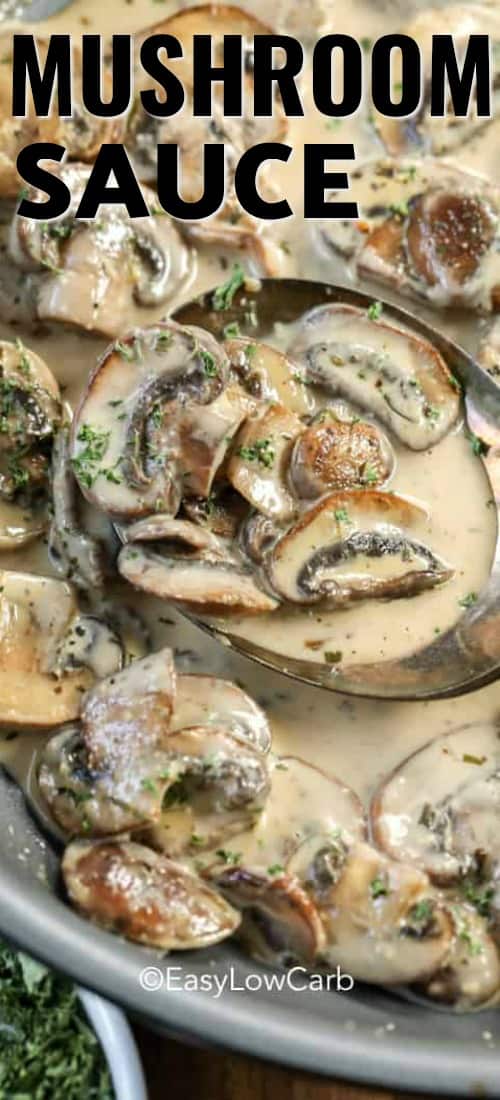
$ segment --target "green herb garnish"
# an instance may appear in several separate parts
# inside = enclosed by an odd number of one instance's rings
[[[239,263],[236,263],[230,276],[227,281],[215,289],[212,296],[212,305],[214,310],[218,312],[228,309],[232,304],[234,296],[239,288],[244,284],[246,276],[244,269]]]

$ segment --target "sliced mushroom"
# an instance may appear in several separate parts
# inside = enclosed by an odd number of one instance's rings
[[[327,0],[314,0],[305,8],[294,0],[276,0],[272,10],[272,25],[274,29],[297,38],[302,42],[315,43],[318,38],[329,30],[331,25],[331,9]],[[270,15],[269,4],[264,0],[253,0],[252,10],[258,18],[269,19]]]
[[[102,143],[121,142],[125,128],[125,118],[103,119],[89,114],[78,100],[74,104],[73,115],[68,118],[61,117],[55,110],[51,110],[47,118],[37,118],[32,103],[28,102],[28,110],[25,118],[13,118],[11,112],[13,69],[13,46],[11,34],[2,34],[0,41],[0,197],[16,198],[23,183],[16,168],[18,154],[25,146],[37,142],[52,142],[63,146],[70,160],[93,161]],[[82,71],[82,51],[73,42],[72,47],[72,72],[75,89],[81,87]],[[50,40],[37,35],[35,41],[41,68],[45,65]],[[103,94],[105,98],[110,92],[111,76],[105,67],[103,78]]]
[[[500,190],[482,177],[429,157],[411,162],[391,159],[369,161],[354,174],[353,195],[357,199],[361,217],[357,223],[320,223],[319,231],[321,243],[352,257],[355,273],[396,289],[400,292],[425,299],[436,308],[460,307],[473,311],[488,312],[499,308],[500,300],[499,238]]]
[[[60,394],[57,382],[43,360],[27,348],[18,339],[13,343],[0,340],[0,549],[13,548],[31,541],[43,531],[47,523],[47,510],[50,457],[54,434],[61,416]]]
[[[147,825],[160,820],[163,800],[166,791],[175,781],[175,769],[162,753],[147,749],[142,753],[135,752],[130,758],[115,760],[96,769],[91,765],[80,727],[69,726],[51,738],[41,754],[38,776],[39,789],[55,822],[69,836],[104,836],[143,829]]]
[[[278,602],[258,586],[249,567],[226,551],[225,559],[221,554],[177,554],[152,550],[142,548],[139,544],[125,545],[118,556],[117,564],[119,573],[136,588],[159,597],[208,613],[243,611],[247,613],[260,613],[274,611]]]
[[[184,497],[182,504],[182,508],[190,520],[198,525],[208,529],[216,535],[231,540],[235,539],[240,525],[248,513],[247,503],[230,487],[223,485],[219,489],[215,488],[207,498],[201,497]]]
[[[417,984],[417,991],[433,1001],[450,1006],[462,1011],[474,1009],[497,1000],[500,988],[500,961],[497,949],[487,930],[485,922],[470,907],[463,905],[450,905],[449,910],[453,922],[454,936],[450,949],[438,969],[425,981]]]
[[[409,757],[384,781],[374,797],[371,812],[374,835],[377,843],[394,858],[413,863],[424,870],[441,885],[456,882],[469,873],[488,876],[500,861],[500,744],[498,726],[486,723],[465,726],[435,738]]]
[[[420,539],[419,534],[425,530],[426,514],[413,503],[395,494],[373,490],[330,494],[306,511],[296,525],[280,538],[266,558],[265,567],[272,587],[281,598],[295,603],[310,604],[325,600],[332,607],[341,607],[362,599],[379,598],[391,599],[409,597],[445,582],[453,576],[453,569],[437,557]]]
[[[374,425],[362,420],[339,403],[323,410],[311,423],[302,435],[296,440],[290,460],[290,479],[298,497],[314,499],[330,491],[369,487],[376,488],[387,482],[393,470],[395,462],[394,453],[386,436]]]
[[[239,493],[260,512],[281,522],[288,520],[293,516],[296,505],[287,483],[287,474],[293,442],[303,430],[302,422],[283,405],[273,404],[257,415],[247,419],[236,438],[226,471],[228,480]]]
[[[84,740],[92,768],[105,764],[111,766],[128,761],[132,766],[136,757],[148,750],[164,747],[166,741],[175,698],[175,669],[171,650],[164,649],[131,663],[128,667],[95,685],[84,697],[81,708],[81,720]]]
[[[333,776],[297,757],[284,756],[274,759],[271,775],[271,790],[257,822],[251,829],[232,837],[229,848],[225,845],[214,856],[214,868],[234,863],[249,869],[258,868],[273,872],[286,870],[300,878],[300,862],[294,862],[302,844],[312,838],[317,849],[319,835],[326,836],[331,842],[333,837],[340,838],[348,845],[365,837],[364,813],[361,803],[353,791]]]
[[[117,931],[132,941],[166,949],[181,950],[210,946],[223,940],[235,932],[240,922],[239,914],[210,886],[188,870],[147,848],[130,842],[96,843],[75,842],[66,849],[62,863],[63,876],[70,899],[80,912],[105,928]]]
[[[324,928],[326,943],[319,962],[329,970],[339,965],[356,979],[389,985],[413,982],[434,974],[446,957],[451,945],[453,933],[452,922],[430,887],[428,878],[416,868],[390,860],[367,844],[355,844],[349,849],[335,843],[318,848],[306,877],[308,893],[316,905]]]
[[[174,709],[170,724],[171,731],[175,731],[194,726],[205,726],[228,730],[232,736],[243,744],[263,754],[267,754],[271,745],[271,735],[268,721],[264,712],[252,698],[233,682],[215,677],[186,674],[177,676],[177,684]]]
[[[272,965],[289,965],[295,963],[311,967],[325,944],[325,934],[315,906],[306,892],[292,876],[278,871],[274,875],[239,867],[235,867],[216,872],[215,880],[218,888],[224,896],[242,915],[242,922],[238,931],[238,938],[249,955],[261,962]]]
[[[327,305],[314,308],[302,320],[292,350],[310,380],[330,393],[347,398],[360,408],[373,414],[386,424],[400,441],[414,450],[426,449],[439,441],[450,429],[458,417],[460,405],[458,387],[443,359],[433,346],[423,339],[383,321],[373,320],[361,309],[344,305]]]
[[[455,49],[459,57],[466,46],[470,34],[490,34],[494,55],[500,41],[500,20],[495,6],[482,3],[466,6],[452,3],[444,7],[436,8],[424,8],[408,26],[404,28],[404,33],[416,41],[420,49],[424,72],[424,94],[419,112],[407,119],[392,119],[375,115],[375,126],[388,152],[392,155],[410,154],[413,148],[437,156],[458,152],[468,143],[474,141],[475,147],[480,140],[495,143],[494,119],[500,100],[500,83],[496,74],[493,80],[493,100],[491,116],[486,118],[477,116],[473,100],[465,118],[454,115],[452,102],[448,101],[444,118],[431,115],[430,104],[433,36],[437,34],[453,34]],[[395,83],[401,78],[397,62],[392,72]]]
[[[151,842],[172,857],[187,852],[194,854],[214,845],[254,823],[264,804],[269,788],[268,768],[263,754],[243,744],[242,740],[235,737],[223,726],[210,725],[187,728],[170,734],[165,753],[166,768],[172,762],[174,779],[163,801],[163,810],[158,824],[148,835]]]
[[[184,478],[184,485],[186,493],[208,498],[212,490],[214,481],[228,453],[234,438],[249,411],[249,403],[243,391],[237,385],[229,385],[218,398],[205,407],[202,416],[199,408],[195,406],[186,407],[180,420],[180,444],[187,467]]]
[[[77,498],[78,490],[71,464],[70,453],[70,426],[66,422],[55,436],[52,451],[52,518],[49,530],[48,546],[49,558],[55,570],[74,582],[76,586],[85,590],[103,589],[106,570],[106,560],[104,545],[80,526],[77,511]]]
[[[175,516],[180,504],[184,485],[197,484],[196,471],[201,449],[206,466],[199,476],[205,488],[209,486],[215,453],[220,454],[221,437],[209,444],[201,440],[203,408],[215,404],[223,389],[228,367],[227,359],[214,338],[200,330],[191,330],[169,322],[136,332],[107,350],[93,375],[74,418],[72,440],[72,460],[74,472],[85,497],[110,515],[133,518],[159,510]],[[190,418],[198,417],[197,436],[191,437],[187,429],[186,409]],[[207,408],[208,437],[216,420],[219,433],[221,420]],[[231,414],[238,423],[239,412]]]
[[[59,677],[52,669],[65,634],[71,628],[78,611],[74,590],[66,583],[50,578],[2,570],[0,574],[0,726],[39,727],[48,728],[76,718],[79,714],[82,692],[92,684],[93,677],[89,669],[64,671]]]
[[[280,351],[267,344],[242,337],[232,337],[225,340],[224,347],[234,373],[240,384],[254,401],[255,408],[262,400],[282,405],[297,416],[301,417],[314,411],[315,405],[313,397],[303,381],[296,364]]]
[[[240,531],[240,541],[243,552],[257,565],[262,565],[268,552],[279,537],[280,530],[274,521],[258,512],[253,512],[243,524]]]
[[[91,171],[82,165],[67,165],[51,170],[60,176],[72,193],[72,202],[69,212],[57,221],[41,222],[14,215],[8,239],[9,256],[31,288],[34,310],[33,320],[64,322],[86,330],[114,337],[129,329],[131,317],[140,315],[140,309],[168,302],[179,290],[188,276],[190,260],[189,254],[170,219],[159,214],[153,193],[147,188],[143,188],[144,198],[151,212],[148,217],[131,220],[121,206],[103,206],[98,220],[76,220],[75,213]],[[28,197],[33,201],[43,201],[43,192],[31,189]],[[1,298],[2,311],[6,312],[10,307],[6,289]],[[12,300],[17,292],[15,279],[11,279]]]
[[[176,62],[176,74],[183,80],[187,98],[186,108],[182,115],[161,119],[152,119],[138,102],[130,118],[127,142],[140,178],[151,181],[156,178],[158,145],[175,143],[180,149],[184,198],[188,201],[198,200],[201,163],[201,151],[206,143],[224,143],[226,157],[229,163],[228,176],[232,179],[236,162],[243,151],[261,141],[279,141],[287,132],[287,121],[282,106],[277,102],[271,118],[255,118],[251,113],[253,82],[252,48],[254,34],[268,34],[268,28],[253,17],[235,6],[210,4],[175,13],[162,22],[139,33],[136,39],[137,60],[144,39],[152,34],[173,35],[181,42],[183,57]],[[215,91],[216,99],[210,117],[204,118],[194,117],[192,107],[193,34],[209,34],[213,42],[214,64],[220,64],[223,59],[223,36],[230,34],[242,35],[245,41],[244,112],[242,118],[229,118],[224,115],[220,88]],[[231,182],[227,188],[224,205],[216,215],[203,221],[183,222],[183,230],[199,242],[210,244],[216,243],[253,252],[263,269],[272,274],[275,264],[275,250],[266,241],[262,223],[246,214],[237,199]],[[151,80],[137,64],[136,87],[138,91],[151,86]],[[271,182],[264,180],[264,187],[271,188]]]
[[[85,668],[89,669],[95,678],[99,680],[113,675],[122,668],[125,656],[122,638],[109,623],[90,615],[78,615],[73,621],[61,641],[51,662],[50,670],[60,675],[69,670]]]

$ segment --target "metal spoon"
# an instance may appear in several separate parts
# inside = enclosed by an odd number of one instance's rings
[[[500,677],[500,543],[498,539],[489,583],[472,607],[467,610],[453,627],[430,644],[406,658],[362,664],[343,665],[337,669],[311,661],[291,658],[256,645],[233,632],[230,619],[215,626],[191,612],[183,613],[225,644],[257,662],[300,681],[349,694],[385,699],[418,700],[460,695],[485,685]],[[227,323],[237,322],[242,333],[255,339],[270,333],[275,322],[293,322],[314,306],[329,302],[345,302],[367,309],[373,298],[354,289],[305,280],[283,279],[263,279],[255,290],[239,289],[229,309],[217,312],[213,308],[211,292],[181,307],[173,315],[179,323],[199,325],[220,338]],[[459,346],[407,311],[384,302],[384,316],[423,335],[439,350],[465,390],[467,421],[470,429],[490,446],[489,452],[483,459],[492,487],[492,495],[499,519],[500,505],[500,390],[486,372]]]
[[[40,792],[38,781],[38,770],[44,745],[50,734],[44,735],[39,732],[35,734],[18,734],[12,739],[0,740],[0,765],[21,790],[31,813],[43,833],[60,847],[68,844],[68,838],[54,821]]]

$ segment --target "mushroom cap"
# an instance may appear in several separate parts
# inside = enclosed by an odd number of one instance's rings
[[[72,842],[63,855],[62,870],[65,884],[70,900],[81,913],[103,927],[120,933],[132,941],[169,950],[182,950],[211,946],[233,934],[240,922],[240,916],[212,887],[187,869],[146,847],[130,842]]]
[[[297,416],[282,405],[274,404],[246,419],[235,440],[227,466],[227,477],[231,485],[252,505],[260,512],[280,522],[285,522],[293,516],[296,505],[287,483],[287,476],[293,442],[303,430],[303,425]]]
[[[454,937],[449,950],[438,969],[425,980],[417,983],[415,988],[423,996],[434,1002],[454,1008],[459,1011],[473,1010],[497,1002],[500,988],[500,961],[497,948],[487,929],[486,923],[470,906],[455,904],[449,907],[454,929]]]
[[[412,863],[422,869],[438,883],[445,885],[458,881],[468,872],[477,870],[479,866],[496,866],[500,858],[499,828],[500,818],[500,784],[497,777],[500,760],[500,747],[497,724],[484,723],[467,725],[434,738],[402,762],[382,783],[374,795],[371,808],[372,829],[377,844],[393,858]]]
[[[146,751],[164,747],[168,739],[169,725],[174,706],[176,677],[172,651],[166,648],[132,663],[122,670],[94,685],[82,700],[81,721],[84,740],[92,767],[123,765],[131,762]]]
[[[0,549],[14,549],[31,541],[43,532],[48,522],[47,507],[50,455],[54,435],[61,417],[60,393],[57,381],[42,358],[33,352],[18,339],[14,342],[0,340],[0,413],[2,429],[0,436]]]
[[[178,511],[185,483],[189,486],[189,476],[202,476],[198,468],[203,420],[202,407],[211,406],[207,411],[209,425],[215,421],[213,407],[222,393],[228,370],[228,360],[216,340],[207,333],[170,322],[162,322],[152,327],[134,332],[118,343],[109,347],[92,374],[74,418],[71,448],[73,468],[82,492],[89,501],[111,516],[133,519],[159,510],[174,515]],[[239,422],[240,411],[230,410],[234,430]],[[188,432],[186,414],[197,427]],[[219,410],[226,430],[229,422],[226,414]],[[220,419],[215,449],[220,447]]]
[[[284,406],[289,412],[299,417],[307,415],[314,411],[315,403],[307,387],[302,380],[296,364],[287,355],[268,344],[244,336],[225,338],[223,346],[230,361],[232,369],[240,384],[254,401],[254,407],[258,408],[260,402],[265,401]]]
[[[427,876],[414,867],[393,861],[366,844],[358,843],[339,855],[338,847],[319,849],[307,883],[308,891],[317,906],[326,936],[326,946],[322,953],[324,965],[329,969],[338,964],[356,979],[390,985],[416,981],[434,973],[446,957],[452,941],[453,932],[451,920],[431,890]]]
[[[411,154],[413,149],[437,156],[445,156],[459,153],[469,142],[494,141],[495,133],[491,126],[495,117],[499,91],[497,78],[493,83],[493,109],[491,118],[478,117],[473,102],[465,118],[455,115],[451,101],[447,102],[444,118],[433,117],[430,112],[430,100],[432,64],[432,35],[448,33],[453,34],[456,50],[460,54],[467,44],[470,34],[490,34],[493,47],[500,41],[500,21],[495,4],[479,3],[469,5],[449,3],[444,7],[423,7],[404,29],[404,33],[417,42],[423,62],[424,78],[424,93],[419,111],[409,119],[391,119],[375,114],[375,127],[388,153],[393,156]],[[400,77],[400,69],[397,61],[393,73],[393,81],[395,85]]]
[[[265,755],[269,752],[271,745],[271,734],[267,716],[261,707],[245,692],[237,685],[231,681],[211,676],[185,674],[177,676],[174,709],[169,727],[173,732],[197,725],[220,728],[227,728],[231,735],[243,744]]]
[[[272,588],[283,599],[296,603],[309,604],[326,601],[332,606],[342,606],[365,598],[398,598],[407,597],[446,581],[453,575],[453,570],[434,555],[420,539],[426,527],[426,513],[411,501],[392,493],[373,490],[329,494],[307,509],[296,524],[289,529],[266,555],[265,567]]]
[[[346,398],[359,408],[376,416],[404,444],[414,450],[426,449],[439,441],[450,429],[457,419],[460,407],[457,385],[442,356],[429,342],[390,323],[371,319],[368,312],[356,307],[340,304],[317,306],[303,317],[292,344],[291,351],[308,379],[328,392]]]
[[[184,284],[189,274],[191,258],[172,221],[160,211],[154,193],[145,186],[142,193],[151,214],[146,217],[131,220],[123,207],[110,205],[102,207],[99,219],[76,220],[75,213],[88,181],[90,169],[82,164],[67,164],[52,169],[65,183],[71,192],[72,202],[68,213],[51,223],[33,221],[15,214],[9,229],[7,247],[10,260],[23,272],[25,311],[32,309],[31,321],[63,322],[83,330],[116,337],[129,328],[133,318],[138,322],[151,316],[147,309],[170,301]],[[0,297],[0,308],[5,319],[10,320],[18,295],[17,280],[10,280],[10,288],[6,281]],[[44,192],[31,188],[28,196],[33,201],[43,201]]]
[[[1,585],[0,602],[0,726],[31,727],[49,728],[77,718],[80,708],[82,693],[92,684],[93,676],[88,668],[67,671],[57,677],[52,670],[61,642],[79,612],[74,589],[66,583],[52,578],[12,571],[2,570],[0,574]]]
[[[333,490],[342,490],[369,487],[376,488],[387,482],[394,468],[395,458],[391,445],[379,428],[355,415],[347,416],[333,405],[325,408],[310,424],[294,444],[290,465],[290,479],[298,497],[313,499]]]
[[[32,104],[28,99],[28,110],[25,118],[13,118],[10,110],[13,73],[13,56],[12,33],[0,34],[0,198],[16,198],[22,184],[16,165],[18,155],[25,146],[38,142],[51,142],[65,146],[69,160],[93,161],[102,143],[117,143],[123,139],[126,122],[125,118],[100,119],[88,113],[80,102],[75,102],[72,118],[61,118],[52,106],[48,118],[37,118]],[[72,47],[72,67],[75,89],[81,86],[82,60],[81,50],[74,41]],[[35,40],[41,67],[45,64],[50,39],[37,34]],[[111,85],[111,74],[105,67],[103,79],[103,96],[107,98]]]
[[[281,872],[271,874],[242,867],[235,867],[216,872],[214,880],[225,898],[242,913],[242,921],[237,933],[238,939],[251,957],[269,965],[297,963],[307,966],[313,966],[325,943],[325,935],[316,907],[306,892],[292,876]]]

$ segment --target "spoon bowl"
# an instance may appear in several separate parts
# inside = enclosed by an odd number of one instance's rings
[[[464,612],[456,624],[430,644],[403,658],[334,667],[279,654],[240,636],[232,629],[230,618],[213,624],[190,610],[182,610],[186,616],[223,643],[258,663],[305,683],[348,694],[382,699],[419,700],[456,696],[479,688],[500,677],[500,543],[498,535],[489,581],[474,604]],[[269,278],[261,280],[251,289],[245,286],[237,291],[229,308],[217,311],[213,307],[213,293],[209,292],[193,301],[183,305],[175,312],[174,319],[182,324],[200,326],[221,339],[226,325],[236,322],[242,335],[257,339],[266,337],[276,323],[292,323],[313,307],[328,303],[343,303],[367,309],[373,300],[371,296],[351,288],[306,280]],[[465,394],[466,417],[469,430],[483,440],[488,452],[481,456],[489,479],[499,528],[500,494],[500,390],[492,379],[462,348],[408,311],[383,301],[384,317],[422,336],[435,346],[461,384]]]

